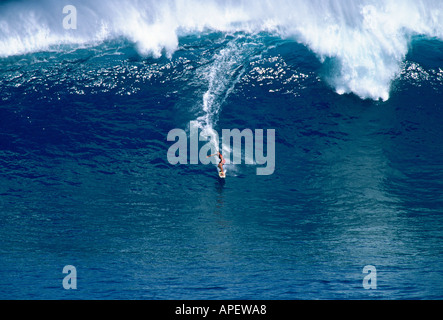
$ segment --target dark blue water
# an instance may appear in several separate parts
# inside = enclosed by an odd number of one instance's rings
[[[305,45],[264,33],[254,35],[213,32],[180,37],[178,49],[169,57],[165,54],[158,58],[141,56],[132,42],[120,39],[88,47],[68,47],[0,58],[0,299],[443,299],[443,125],[443,43],[435,38],[415,37],[390,87],[388,101],[363,99],[353,93],[338,95],[330,79],[335,73],[333,58],[323,61]],[[276,129],[275,173],[258,177],[255,165],[229,165],[226,180],[219,180],[214,165],[171,165],[167,159],[167,133],[174,128],[189,129],[189,122],[203,115],[203,96],[212,86],[215,99],[206,113],[211,117],[213,129]],[[364,290],[362,269],[368,264],[377,268],[377,290]],[[77,270],[77,290],[63,290],[64,265],[74,265]]]

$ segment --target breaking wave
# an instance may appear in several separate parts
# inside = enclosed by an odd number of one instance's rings
[[[118,1],[114,0],[100,1],[61,1],[51,0],[31,1],[6,1],[0,5],[0,58],[48,50],[66,50],[66,46],[93,46],[104,42],[123,38],[133,43],[140,55],[158,58],[163,55],[171,57],[179,47],[179,39],[183,36],[208,32],[243,33],[247,35],[264,33],[299,42],[305,45],[317,55],[319,60],[327,66],[329,82],[339,94],[354,93],[363,98],[388,100],[391,82],[401,73],[401,65],[409,49],[412,36],[421,35],[431,38],[443,40],[443,2],[438,0],[393,0],[325,1],[321,0],[307,1],[278,0],[274,1],[230,0],[201,1],[197,0],[142,1],[138,0]],[[74,5],[77,11],[77,28],[66,30],[63,26],[63,8],[67,5]],[[211,99],[211,91],[206,98]]]

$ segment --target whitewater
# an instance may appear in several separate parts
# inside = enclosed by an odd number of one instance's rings
[[[364,99],[388,100],[392,81],[399,76],[401,65],[410,48],[411,38],[418,35],[443,40],[443,2],[438,0],[392,0],[384,1],[368,0],[322,1],[287,1],[283,0],[269,1],[217,1],[180,0],[172,1],[69,1],[42,0],[5,2],[0,5],[0,57],[7,57],[48,50],[66,50],[73,47],[92,46],[122,38],[134,43],[140,55],[158,58],[164,55],[170,58],[179,48],[179,39],[187,35],[204,34],[210,32],[241,33],[255,35],[262,33],[296,41],[308,47],[328,69],[325,77],[338,94],[353,93]],[[77,8],[78,26],[76,30],[64,30],[63,25],[63,7],[68,4],[73,5]]]
[[[0,280],[0,299],[234,299],[286,299],[443,299],[442,231],[443,227],[443,33],[443,1],[424,0],[296,1],[209,0],[146,1],[21,0],[0,2]],[[194,150],[200,150],[204,161],[174,163],[167,160],[174,141],[168,141],[171,132],[179,132],[188,147],[183,153],[190,160]],[[220,151],[226,159],[234,160],[236,145],[241,145],[241,161],[225,165],[226,179],[218,178],[216,156],[209,160],[203,153]],[[226,132],[254,132],[254,156],[248,157],[247,136],[232,144],[223,140]],[[78,290],[64,290],[64,265],[77,267]],[[377,289],[365,290],[364,281],[369,265],[377,269]],[[264,157],[275,153],[271,175],[256,175]],[[75,29],[66,28],[66,6],[76,9]],[[205,139],[193,139],[196,128]]]

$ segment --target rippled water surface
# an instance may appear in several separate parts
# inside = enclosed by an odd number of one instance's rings
[[[371,82],[358,71],[354,80],[343,75],[349,61],[339,65],[340,57],[322,57],[311,45],[270,33],[228,32],[224,30],[179,36],[176,50],[156,56],[140,54],[140,44],[119,37],[96,45],[66,45],[16,54],[1,51],[0,68],[0,298],[7,299],[441,299],[443,295],[442,233],[443,227],[443,105],[443,44],[437,37],[412,37],[405,59],[399,60],[397,73],[387,86],[373,87],[375,96],[353,86],[356,79],[370,84],[386,77],[374,74]],[[224,129],[275,129],[275,173],[267,176],[256,175],[257,165],[227,164],[227,179],[219,180],[214,165],[171,165],[167,159],[169,131],[177,127],[189,133],[190,120],[219,133]],[[77,270],[77,290],[63,290],[63,266],[72,264]],[[377,268],[377,290],[364,290],[362,269],[369,264]]]

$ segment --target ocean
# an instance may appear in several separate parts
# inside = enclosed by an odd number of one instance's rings
[[[283,1],[214,0],[140,1],[25,0],[0,2],[0,299],[104,299],[191,300],[432,299],[443,299],[443,2],[438,0]],[[175,128],[189,135],[193,127],[212,135],[233,129],[270,132],[275,129],[275,139],[265,138],[262,152],[275,162],[269,174],[256,174],[263,165],[255,158],[248,164],[243,150],[241,162],[225,164],[226,180],[218,177],[216,164],[190,163],[191,150],[185,150],[185,162],[172,164],[167,154],[174,143],[166,137]],[[226,155],[233,149],[230,145],[211,145]],[[69,265],[74,272],[62,272]]]

